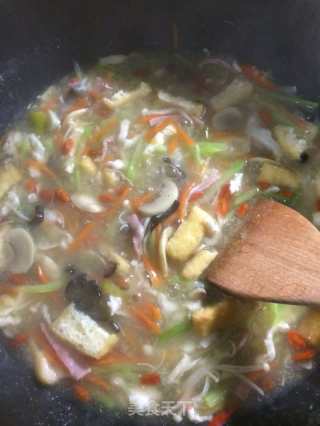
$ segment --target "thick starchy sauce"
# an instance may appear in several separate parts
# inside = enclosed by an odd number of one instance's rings
[[[13,347],[22,347],[33,363],[36,377],[46,386],[61,382],[73,387],[75,394],[84,401],[95,400],[109,407],[121,407],[135,413],[172,414],[177,421],[185,414],[193,421],[210,420],[218,411],[224,420],[251,388],[261,394],[287,381],[288,371],[295,362],[297,373],[313,361],[320,338],[319,327],[320,313],[303,308],[243,301],[225,296],[206,280],[206,271],[245,220],[250,204],[262,197],[270,197],[299,210],[319,227],[320,178],[316,166],[319,155],[317,147],[318,125],[308,120],[318,105],[292,94],[293,88],[282,89],[264,73],[249,65],[243,66],[205,55],[184,56],[132,54],[128,56],[114,55],[103,59],[87,72],[77,66],[74,73],[46,90],[27,110],[24,120],[14,124],[2,138],[0,181],[0,326]]]

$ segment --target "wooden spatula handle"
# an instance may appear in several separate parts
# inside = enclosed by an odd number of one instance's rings
[[[213,264],[208,275],[210,281],[230,292],[248,298],[255,298],[264,300],[294,303],[320,304],[320,233],[308,220],[295,211],[281,204],[268,200],[260,200],[252,209],[248,223],[225,251],[217,259]]]

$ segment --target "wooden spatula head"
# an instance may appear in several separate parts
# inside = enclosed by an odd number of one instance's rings
[[[214,262],[208,272],[208,278],[212,283],[233,294],[247,298],[270,301],[303,304],[320,304],[320,233],[309,221],[296,211],[281,204],[270,200],[261,200],[254,205],[249,213],[247,222],[225,251]]]

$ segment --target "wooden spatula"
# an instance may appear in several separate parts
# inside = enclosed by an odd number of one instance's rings
[[[210,281],[228,292],[245,298],[299,304],[320,304],[320,232],[305,218],[297,212],[279,203],[269,200],[261,200],[251,208],[247,222],[230,245],[213,263],[208,272],[208,277]]]

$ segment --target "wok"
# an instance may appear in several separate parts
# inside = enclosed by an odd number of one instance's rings
[[[288,85],[296,84],[303,95],[314,98],[320,93],[320,56],[317,51],[320,44],[320,4],[318,0],[189,0],[185,1],[115,0],[92,1],[72,0],[0,0],[0,131],[4,130],[10,121],[19,116],[37,93],[72,69],[74,60],[82,64],[92,62],[98,57],[111,53],[128,52],[138,48],[172,48],[172,30],[174,22],[178,30],[179,49],[199,49],[205,47],[212,49],[214,53],[234,56],[241,61],[255,64],[263,69],[272,69],[276,80]],[[85,406],[75,400],[68,389],[47,389],[39,387],[34,381],[31,369],[24,363],[20,355],[9,348],[1,336],[0,344],[0,426],[42,425],[47,426],[88,425],[92,426],[109,425],[148,425],[171,424],[168,418],[128,417],[112,411],[104,412],[95,408]],[[274,426],[305,424],[307,426],[320,424],[320,381],[318,372],[314,370],[302,380],[260,401],[251,402],[239,412],[229,424],[235,425]]]

